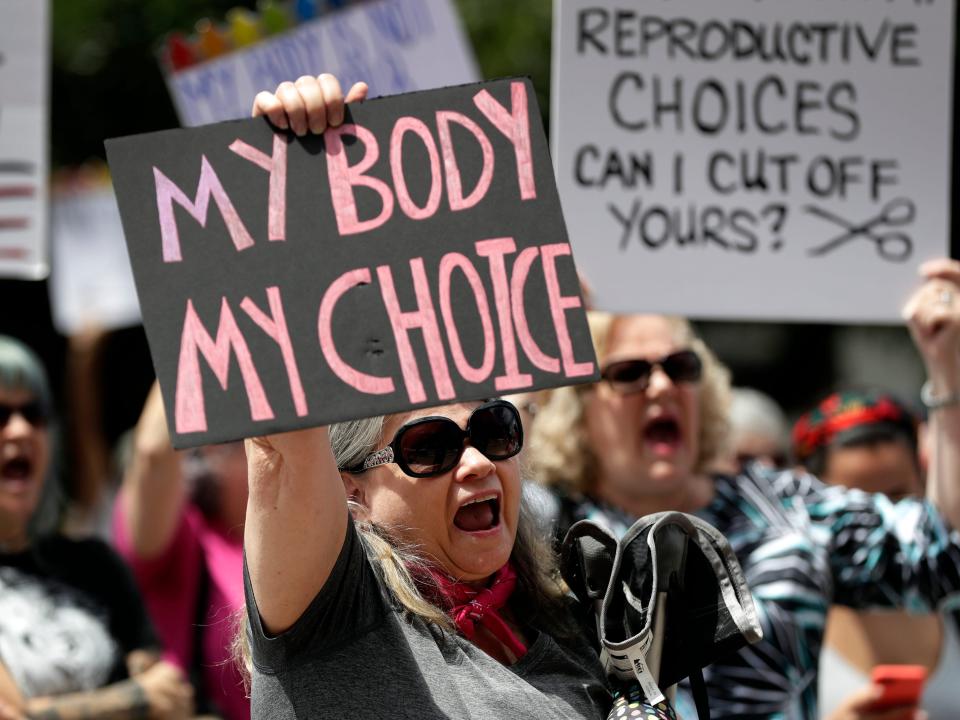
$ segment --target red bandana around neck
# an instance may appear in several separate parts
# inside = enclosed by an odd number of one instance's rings
[[[456,581],[441,573],[433,572],[432,576],[436,583],[447,611],[460,633],[468,639],[473,640],[477,630],[477,624],[482,625],[500,641],[518,660],[526,654],[527,648],[510,628],[498,612],[507,604],[516,584],[518,575],[509,562],[495,573],[489,586],[478,590],[466,583]]]

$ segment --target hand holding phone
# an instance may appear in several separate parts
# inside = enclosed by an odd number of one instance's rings
[[[874,684],[883,688],[883,694],[873,705],[874,710],[883,710],[901,707],[915,707],[919,705],[927,672],[925,666],[915,665],[878,665],[873,668],[871,679]]]

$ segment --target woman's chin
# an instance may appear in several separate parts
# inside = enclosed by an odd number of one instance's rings
[[[649,485],[655,492],[669,492],[677,489],[687,482],[692,476],[692,469],[682,456],[668,459],[656,459],[650,463],[647,474]]]
[[[512,551],[512,543],[500,542],[485,548],[475,547],[472,550],[468,548],[458,548],[450,553],[451,567],[446,568],[448,574],[459,579],[470,582],[480,581],[493,575],[509,561]]]
[[[0,496],[0,527],[5,535],[12,531],[16,534],[22,530],[24,532],[37,506],[36,498],[18,497],[13,498]]]

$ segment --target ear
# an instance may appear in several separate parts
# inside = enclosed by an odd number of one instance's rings
[[[368,512],[366,506],[364,488],[357,475],[349,472],[341,472],[341,478],[343,482],[346,495],[348,500],[351,504],[350,509],[357,519],[364,520]]]

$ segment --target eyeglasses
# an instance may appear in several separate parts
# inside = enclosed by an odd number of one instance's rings
[[[642,392],[648,387],[653,368],[659,366],[674,383],[688,383],[700,380],[702,373],[702,363],[696,352],[688,349],[672,353],[658,360],[635,359],[618,361],[610,364],[601,372],[601,376],[617,393],[624,394]]]
[[[28,423],[34,427],[40,427],[45,425],[48,419],[46,411],[42,404],[36,400],[25,404],[19,405],[0,404],[0,429],[5,428],[14,414],[18,414]]]
[[[518,410],[505,400],[492,400],[475,409],[470,416],[465,431],[450,418],[439,416],[419,418],[400,428],[389,445],[368,455],[358,467],[346,469],[351,472],[360,472],[384,464],[395,463],[409,476],[422,478],[440,475],[452,470],[460,460],[466,441],[491,461],[505,460],[519,454],[523,444],[523,430]]]

